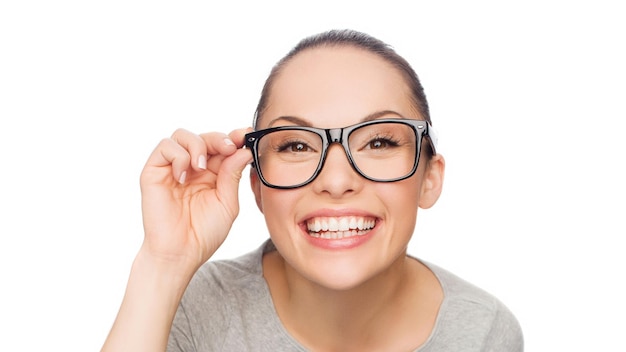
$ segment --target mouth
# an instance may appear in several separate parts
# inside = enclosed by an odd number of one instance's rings
[[[340,217],[317,217],[309,219],[306,222],[308,233],[311,237],[327,239],[340,239],[364,235],[371,231],[376,226],[376,219],[372,217],[350,216],[344,216]]]

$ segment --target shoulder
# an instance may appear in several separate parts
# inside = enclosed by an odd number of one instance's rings
[[[521,327],[514,315],[499,299],[480,288],[437,266],[429,263],[423,263],[433,272],[440,282],[444,292],[444,296],[431,342],[444,345],[455,350],[474,351],[523,351],[523,340]]]
[[[218,297],[225,298],[230,295],[240,295],[246,292],[240,288],[253,289],[259,286],[264,286],[264,281],[262,275],[262,256],[268,243],[264,243],[262,246],[251,252],[233,259],[209,261],[200,267],[193,277],[186,290],[183,301],[196,301],[208,298],[215,302]]]
[[[180,303],[174,319],[168,343],[168,351],[186,351],[197,350],[210,351],[233,350],[250,350],[246,345],[249,341],[241,338],[248,328],[252,331],[276,325],[273,319],[271,299],[262,274],[262,257],[268,246],[267,242],[256,250],[235,259],[208,261],[195,274],[188,286]]]

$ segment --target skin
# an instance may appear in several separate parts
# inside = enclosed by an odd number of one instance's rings
[[[251,183],[259,208],[264,213],[271,236],[278,250],[263,256],[263,270],[279,317],[288,331],[310,350],[321,351],[411,350],[422,344],[431,333],[442,298],[441,287],[432,273],[419,262],[406,256],[406,249],[414,228],[418,207],[427,208],[435,203],[441,191],[444,167],[443,157],[436,155],[428,162],[421,162],[417,174],[406,180],[393,183],[376,183],[363,179],[351,169],[341,148],[333,146],[329,151],[327,163],[319,177],[308,186],[288,191],[271,189],[262,185],[252,172]],[[181,129],[159,143],[147,161],[141,175],[142,207],[144,226],[144,241],[133,263],[122,305],[101,351],[164,351],[177,307],[188,284],[196,270],[214,254],[226,237],[239,211],[238,187],[242,172],[252,158],[249,150],[242,148],[245,129],[236,130],[227,135],[215,132],[197,135]],[[373,54],[347,47],[310,49],[300,53],[287,64],[277,78],[270,95],[269,104],[260,121],[260,127],[285,123],[281,116],[292,116],[317,127],[342,127],[356,123],[381,111],[394,111],[381,117],[421,118],[410,102],[407,85],[395,69]],[[313,214],[366,214],[378,220],[373,236],[356,247],[329,250],[313,246],[305,240],[301,224]]]
[[[351,168],[342,147],[335,145],[330,148],[328,158],[320,175],[308,186],[291,190],[278,190],[262,186],[255,172],[251,173],[252,186],[259,207],[264,214],[271,237],[278,250],[264,257],[264,272],[278,313],[284,325],[298,340],[313,350],[402,350],[415,348],[423,343],[432,329],[442,297],[441,289],[434,275],[419,262],[406,256],[407,246],[414,230],[418,207],[428,208],[434,204],[441,192],[444,164],[442,156],[435,156],[428,162],[421,162],[416,174],[407,180],[391,183],[372,182],[361,177]],[[408,96],[408,88],[399,72],[385,61],[368,52],[353,48],[318,48],[302,52],[284,67],[271,91],[268,107],[259,123],[259,128],[282,125],[297,124],[328,128],[348,126],[371,118],[402,117],[420,119]],[[324,216],[363,215],[376,218],[375,235],[356,247],[333,249],[317,247],[308,241],[304,224],[307,219],[320,214]]]
[[[145,235],[143,243],[133,263],[126,290],[120,309],[101,351],[165,351],[171,326],[177,307],[188,284],[196,270],[213,255],[225,238],[239,211],[238,186],[243,170],[252,159],[250,152],[242,148],[245,129],[239,129],[227,135],[220,133],[193,134],[185,130],[178,130],[169,138],[163,139],[151,154],[141,174],[142,208]]]

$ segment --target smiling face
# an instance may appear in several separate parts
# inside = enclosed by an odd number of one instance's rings
[[[264,214],[271,237],[286,265],[301,277],[324,287],[341,290],[354,287],[393,267],[405,257],[407,246],[414,230],[418,207],[426,208],[434,204],[440,192],[443,173],[443,160],[438,156],[433,157],[430,168],[423,149],[420,165],[415,175],[402,181],[387,183],[369,181],[357,174],[351,167],[341,146],[334,143],[329,149],[327,159],[320,174],[313,182],[303,187],[289,190],[272,189],[262,185],[255,173],[251,174],[252,185],[259,207]],[[323,128],[343,127],[378,118],[395,118],[422,119],[412,102],[408,86],[398,70],[376,55],[361,49],[345,46],[310,48],[296,55],[283,67],[274,82],[269,97],[267,107],[258,123],[258,128],[297,124]]]

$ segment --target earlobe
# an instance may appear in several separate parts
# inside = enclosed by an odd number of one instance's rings
[[[441,194],[445,170],[445,161],[442,155],[438,154],[431,158],[423,177],[420,193],[419,208],[426,209],[432,207],[436,202]]]
[[[251,188],[255,196],[255,200],[258,207],[262,214],[264,212],[263,211],[261,199],[261,183],[258,177],[258,175],[255,169],[254,168],[250,168],[250,176],[249,174]]]

